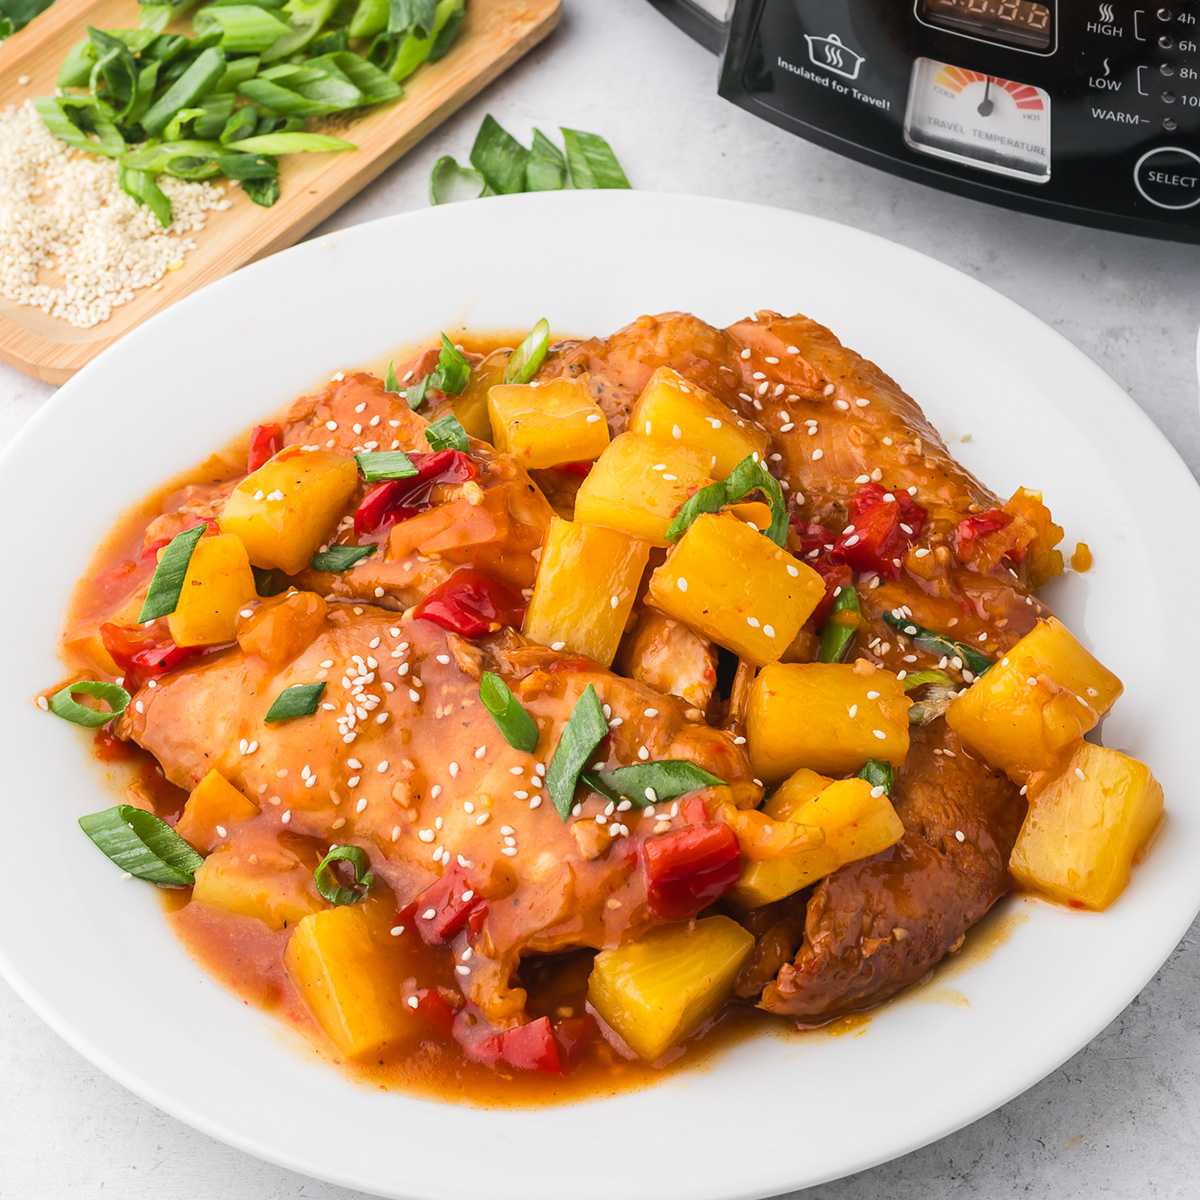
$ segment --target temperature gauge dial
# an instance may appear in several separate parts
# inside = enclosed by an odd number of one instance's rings
[[[906,142],[917,151],[993,172],[1034,182],[1044,182],[1050,178],[1050,97],[1043,89],[921,57],[914,64],[904,128]]]

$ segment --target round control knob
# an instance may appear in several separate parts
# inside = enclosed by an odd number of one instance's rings
[[[1157,207],[1169,210],[1184,210],[1200,204],[1200,156],[1188,150],[1176,147],[1161,147],[1145,153],[1135,165],[1133,175],[1136,188],[1145,199]]]

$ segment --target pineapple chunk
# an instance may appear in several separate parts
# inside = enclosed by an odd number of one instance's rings
[[[259,808],[232,785],[216,769],[212,769],[192,791],[174,828],[175,832],[200,851],[207,853],[226,840],[229,830],[259,814]]]
[[[567,463],[596,460],[609,443],[609,431],[602,411],[593,398],[585,378],[564,379],[534,384],[493,386],[488,393],[488,411],[497,449],[510,454],[526,469],[544,469]]]
[[[492,386],[501,384],[509,356],[507,351],[502,350],[494,352],[472,370],[466,388],[460,394],[448,397],[451,410],[470,438],[491,443],[494,435],[489,417],[488,395]]]
[[[898,768],[904,762],[909,746],[908,708],[912,705],[896,675],[882,669],[861,675],[852,665],[811,663],[795,664],[772,663],[763,668],[751,685],[747,716],[748,750],[755,775],[768,783],[777,782],[802,767],[837,777],[855,772],[869,759],[880,759]]]
[[[659,928],[617,948],[599,952],[589,982],[588,999],[595,1010],[641,1058],[654,1062],[697,1030],[730,997],[738,971],[754,947],[754,937],[729,917],[715,916],[696,921]]]
[[[324,907],[315,889],[312,868],[303,864],[295,854],[277,844],[267,849],[256,846],[255,855],[257,862],[251,864],[248,853],[227,848],[219,849],[210,854],[196,871],[192,899],[238,914],[258,919],[276,930],[295,924],[303,917]]]
[[[199,646],[233,641],[239,608],[257,596],[255,582],[245,547],[239,537],[229,534],[219,534],[212,537],[202,537],[195,545],[174,611],[166,617],[171,637],[179,646]]]
[[[218,521],[222,532],[240,536],[254,567],[279,569],[293,575],[306,568],[312,555],[332,534],[358,488],[358,472],[355,459],[325,451],[306,451],[300,446],[285,447],[264,465],[241,481],[232,492]]]
[[[611,664],[628,620],[649,555],[649,544],[612,529],[553,517],[543,546],[533,593],[524,623],[524,633],[530,638],[548,646],[563,641],[569,651],[584,655],[605,667]]]
[[[766,503],[761,501],[746,501],[730,505],[726,511],[747,524],[760,533],[766,533],[772,524],[773,516],[770,506]]]
[[[358,1057],[411,1043],[419,1034],[419,1026],[403,1005],[404,960],[396,952],[383,948],[372,938],[368,917],[359,907],[346,906],[317,912],[302,918],[284,952],[284,968],[318,1024],[346,1057]]]
[[[757,666],[779,659],[825,594],[825,585],[820,575],[732,514],[702,514],[689,527],[665,563],[651,574],[649,596],[650,603]]]
[[[1163,815],[1163,789],[1145,765],[1118,752],[1081,741],[1061,772],[1039,780],[1029,791],[1030,807],[1011,856],[1009,869],[1020,885],[1065,902],[1094,909],[1107,908],[1127,886],[1135,857],[1153,835]]]
[[[1098,662],[1056,618],[1042,621],[1008,651],[1004,658],[951,703],[946,713],[947,723],[991,765],[1003,770],[1017,782],[1023,782],[1031,773],[1055,768],[1080,739],[1097,724],[1123,690],[1119,679]]]
[[[869,782],[856,778],[830,782],[815,773],[802,769],[782,784],[764,810],[774,819],[824,831],[825,844],[800,850],[788,856],[744,863],[738,886],[732,894],[734,901],[746,908],[758,907],[779,900],[822,878],[843,865],[878,853],[899,841],[905,829],[886,794],[873,795]],[[826,786],[813,794],[823,782]]]
[[[760,461],[765,455],[769,439],[764,431],[743,420],[726,405],[703,389],[685,379],[670,367],[660,367],[649,380],[630,416],[628,426],[632,432],[662,441],[676,440],[702,453],[714,479],[723,479],[747,456],[757,454]]]
[[[617,529],[661,547],[667,546],[666,532],[679,509],[692,493],[710,482],[707,472],[709,457],[678,442],[670,443],[625,433],[611,441],[581,485],[576,496],[574,515],[576,520]]]

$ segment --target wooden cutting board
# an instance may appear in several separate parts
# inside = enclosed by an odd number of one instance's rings
[[[550,33],[558,20],[563,0],[470,0],[460,33],[444,60],[423,66],[404,83],[406,96],[393,104],[377,107],[350,122],[310,125],[353,141],[359,149],[335,154],[297,154],[281,158],[282,198],[268,210],[255,205],[238,189],[228,189],[231,209],[210,213],[181,269],[167,272],[158,291],[142,289],[106,321],[84,331],[34,309],[0,299],[0,359],[36,378],[59,384],[136,325],[191,292],[245,264],[291,245],[345,202]],[[54,81],[69,48],[84,35],[87,24],[103,29],[137,27],[136,0],[58,0],[54,7],[0,47],[0,108],[54,92]],[[189,29],[186,16],[179,28]]]

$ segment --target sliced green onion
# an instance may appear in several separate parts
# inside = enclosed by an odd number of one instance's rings
[[[350,150],[357,149],[356,145],[345,140],[325,135],[299,132],[285,132],[245,139],[227,144],[230,149],[251,153],[275,155],[302,152],[320,152]]]
[[[255,583],[256,594],[260,597],[269,597],[280,594],[291,586],[289,581],[283,573],[273,568],[261,568],[252,566],[251,568]]]
[[[328,902],[336,906],[345,906],[358,903],[366,897],[374,880],[373,874],[368,871],[369,862],[365,853],[361,848],[351,845],[342,845],[330,850],[314,872],[314,880],[319,894]],[[337,883],[332,864],[339,861],[349,862],[354,869],[355,888],[342,887]]]
[[[482,174],[476,170],[461,167],[452,156],[442,156],[435,164],[430,177],[429,193],[431,204],[436,205],[480,198],[488,193],[488,185]]]
[[[84,680],[70,684],[53,695],[49,701],[49,710],[59,717],[87,728],[98,728],[124,713],[131,700],[129,692],[119,685],[100,681]],[[94,709],[78,703],[74,698],[74,693],[80,693],[100,699],[109,705],[111,711],[106,712]]]
[[[332,546],[326,551],[314,554],[310,560],[311,567],[316,570],[330,572],[338,572],[347,570],[358,563],[374,554],[377,548],[372,545],[354,545],[341,544]]]
[[[867,761],[857,774],[857,778],[867,781],[873,789],[877,787],[883,787],[885,795],[890,797],[894,784],[894,772],[891,765],[881,760],[872,759]]]
[[[484,119],[470,153],[470,161],[497,194],[510,194],[525,191],[526,171],[531,153],[506,131],[488,114]]]
[[[509,359],[505,369],[504,380],[505,384],[526,384],[534,377],[544,361],[548,352],[550,328],[547,320],[543,318],[538,322]]]
[[[567,164],[562,152],[539,130],[535,128],[530,156],[526,167],[525,180],[525,191],[561,190],[566,186]]]
[[[636,808],[670,800],[705,788],[724,785],[724,781],[686,760],[660,760],[652,762],[639,763],[602,772],[587,772],[582,775],[583,783],[609,800],[618,803],[626,799]]]
[[[561,734],[546,775],[546,786],[561,819],[565,822],[570,814],[574,803],[575,790],[580,774],[588,764],[599,743],[608,734],[608,725],[593,685],[589,684],[578,700]]]
[[[404,89],[379,68],[356,53],[343,50],[310,59],[309,66],[324,70],[336,69],[363,94],[362,104],[371,104],[400,99],[404,94]]]
[[[155,35],[162,34],[175,12],[169,4],[142,4],[139,8],[139,28],[154,33]]]
[[[471,370],[470,365],[464,354],[458,350],[443,332],[441,336],[442,348],[437,365],[435,386],[445,394],[458,395],[465,389],[469,381]]]
[[[420,38],[426,38],[433,32],[437,5],[437,0],[389,0],[388,30],[392,33],[413,33]]]
[[[395,394],[400,394],[401,390],[395,373],[394,360],[389,362],[389,367],[384,382],[385,391]]]
[[[204,50],[197,58],[143,116],[141,124],[147,134],[155,137],[163,131],[177,112],[184,108],[195,107],[220,79],[224,73],[226,64],[225,53],[214,45]]]
[[[837,614],[843,612],[862,613],[856,589],[851,584],[841,585],[837,592],[829,616],[826,620],[822,630],[819,661],[823,663],[840,663],[857,634],[857,624],[843,624],[835,620]]]
[[[388,73],[392,79],[398,82],[408,77],[423,63],[431,59],[436,47],[441,57],[449,43],[443,44],[440,35],[452,21],[460,0],[438,0],[431,28],[427,33],[422,33],[420,27],[410,27],[397,48],[388,68]],[[389,19],[389,29],[393,35],[402,31],[393,28],[393,22]],[[459,24],[455,21],[449,33],[452,38]]]
[[[184,136],[183,125],[207,114],[207,110],[203,108],[185,108],[176,114],[163,132],[163,140],[167,142],[182,140]]]
[[[310,47],[311,55],[318,56],[349,51],[349,34],[346,28],[342,28],[325,33],[314,40]]]
[[[373,36],[384,31],[387,27],[389,12],[388,0],[359,0],[348,27],[349,36],[354,39]]]
[[[627,189],[631,186],[607,141],[598,135],[561,127],[573,185],[577,188]]]
[[[60,88],[83,86],[87,84],[95,61],[95,53],[89,38],[75,43],[68,52],[56,81],[56,86]]]
[[[195,872],[204,862],[200,854],[158,816],[130,805],[119,805],[107,810],[81,817],[77,823],[98,848],[121,869],[134,877],[165,886],[188,886],[194,883]]]
[[[239,86],[256,75],[260,68],[260,59],[256,56],[248,56],[235,59],[227,64],[226,70],[213,91],[220,93],[236,92]]]
[[[285,689],[275,699],[264,718],[266,722],[272,723],[312,715],[317,711],[320,698],[326,686],[325,682],[293,685]]]
[[[667,540],[675,542],[698,516],[719,511],[756,490],[763,492],[771,509],[772,521],[765,535],[781,547],[786,543],[788,521],[782,489],[778,481],[751,455],[741,460],[725,480],[716,482],[701,489],[686,501],[677,514],[667,532]]]
[[[911,638],[920,649],[952,659],[956,658],[977,677],[987,672],[994,664],[992,660],[970,646],[937,633],[888,611],[883,613],[883,618],[886,623]]]
[[[417,468],[403,451],[389,451],[363,452],[355,455],[355,459],[367,482],[372,483],[392,479],[412,477],[418,473]]]
[[[903,681],[903,688],[907,692],[929,684],[935,684],[952,687],[956,686],[950,676],[941,670],[923,670],[906,675]]]
[[[414,384],[407,387],[403,393],[406,401],[412,410],[416,411],[425,400],[427,392],[435,373],[430,373]]]
[[[456,36],[465,16],[465,0],[442,0],[438,7],[438,17],[435,21],[435,30],[431,47],[428,52],[426,61],[434,63],[442,59],[447,53]],[[449,3],[448,15],[443,16],[443,4]]]
[[[194,548],[207,528],[207,525],[200,525],[176,535],[163,551],[151,581],[147,595],[137,621],[142,623],[174,613]]]
[[[258,54],[272,46],[279,38],[288,32],[288,25],[273,13],[256,5],[240,4],[225,6],[205,5],[194,18],[193,27],[198,34],[216,26],[221,32],[220,46],[229,54]]]
[[[136,202],[149,208],[159,220],[164,228],[170,227],[172,217],[171,201],[161,190],[149,174],[121,165],[118,168],[118,184]]]
[[[248,105],[233,110],[226,119],[220,131],[216,136],[223,145],[234,140],[239,140],[253,136],[258,124],[258,118],[254,106]]]
[[[525,753],[531,753],[536,750],[540,735],[535,721],[515,697],[503,680],[496,674],[486,671],[482,673],[479,691],[480,699],[491,716],[498,729],[510,746]]]
[[[55,0],[4,0],[0,5],[0,39],[5,38],[24,27],[53,4]]]
[[[67,98],[39,97],[33,100],[34,109],[50,133],[75,148],[109,157],[118,157],[126,152],[126,144],[113,122],[102,117],[98,120],[92,118],[96,129],[96,141],[77,126],[67,114],[67,108],[78,108],[93,105],[90,100],[83,104],[69,104]]]
[[[427,442],[433,451],[451,449],[466,453],[469,448],[468,437],[462,425],[452,413],[427,426],[424,432]]]
[[[263,61],[274,61],[286,58],[307,46],[318,34],[336,10],[338,0],[288,0],[282,10],[288,19],[289,31],[277,40],[270,48],[263,52]]]
[[[251,201],[260,206],[269,208],[278,201],[281,189],[278,177],[267,179],[246,180],[241,188]]]

